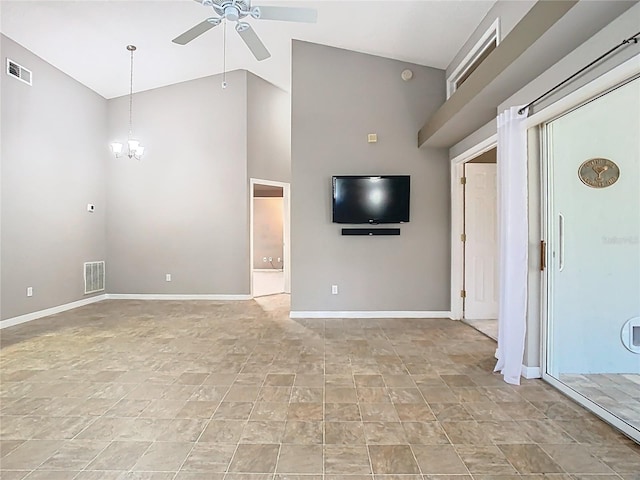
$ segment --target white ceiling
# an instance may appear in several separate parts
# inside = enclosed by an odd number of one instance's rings
[[[192,0],[84,0],[66,1],[44,0],[0,0],[0,30],[7,36],[106,98],[111,98],[127,94],[129,90],[129,53],[124,47],[129,44],[136,44],[134,91],[141,91],[223,72],[223,26],[216,27],[185,46],[173,45],[172,39],[211,15],[212,10]],[[254,28],[272,54],[271,58],[261,62],[256,61],[231,26],[227,30],[226,70],[245,69],[286,90],[290,87],[290,61],[291,39],[297,39],[445,69],[496,0],[321,1],[298,0],[284,1],[253,0],[254,5],[279,5],[312,7],[318,10],[318,21],[315,25],[249,19]]]

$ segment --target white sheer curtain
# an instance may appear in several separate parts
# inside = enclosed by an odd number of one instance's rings
[[[527,293],[528,233],[527,184],[527,142],[525,121],[527,117],[527,110],[518,115],[519,107],[511,107],[497,117],[497,155],[499,276],[498,347],[496,354],[498,360],[494,370],[502,372],[505,382],[519,386],[523,359],[526,325]]]

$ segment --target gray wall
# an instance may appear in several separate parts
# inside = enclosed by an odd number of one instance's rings
[[[2,279],[1,318],[5,319],[87,298],[84,294],[83,261],[106,260],[105,240],[106,208],[104,175],[109,153],[105,142],[107,101],[8,38],[1,35],[2,82],[1,87],[2,142],[1,151],[1,275]],[[7,75],[4,67],[7,56],[33,72],[33,86],[29,86]],[[34,297],[26,298],[27,286],[33,286]],[[94,213],[87,212],[88,202],[97,205]]]
[[[495,147],[474,158],[467,163],[497,163],[497,148]]]
[[[107,171],[108,224],[107,233],[108,256],[107,281],[109,293],[156,294],[249,294],[249,231],[247,161],[247,77],[245,70],[227,73],[228,88],[222,90],[220,76],[208,77],[144,92],[134,95],[133,133],[147,149],[142,161],[127,158],[109,159]],[[128,118],[128,96],[109,100],[109,140],[126,139]],[[166,273],[172,274],[172,282],[165,282]]]
[[[449,167],[445,149],[417,149],[415,140],[418,129],[445,100],[444,71],[294,40],[292,55],[292,311],[393,311],[448,311],[450,302],[450,222]],[[411,222],[401,226],[401,236],[353,237],[340,236],[341,225],[331,223],[331,176],[341,174],[411,174]],[[408,82],[402,82],[400,72],[411,67],[415,76]],[[378,133],[378,144],[367,144],[367,133]],[[339,285],[339,295],[331,295],[331,284]]]
[[[33,71],[33,88],[2,74],[2,217],[1,244],[2,266],[1,319],[8,318],[83,299],[83,261],[106,260],[107,293],[150,294],[249,294],[249,167],[260,178],[290,181],[290,104],[288,94],[244,71],[228,72],[228,89],[221,90],[219,75],[136,94],[134,101],[134,134],[147,149],[142,161],[112,157],[108,148],[109,141],[126,141],[128,128],[128,97],[106,100],[65,75],[7,38],[2,36],[2,58],[9,57]],[[26,298],[26,287],[34,287],[34,297]],[[86,212],[88,202],[97,205],[93,214]],[[172,274],[172,282],[165,282],[166,273]]]
[[[496,120],[495,118],[477,130],[461,141],[452,146],[449,150],[449,158],[453,159],[479,144],[492,136],[497,134],[497,127]]]
[[[291,176],[291,156],[290,141],[291,137],[290,94],[276,87],[251,73],[247,71],[247,141],[248,169],[249,177],[289,183]]]

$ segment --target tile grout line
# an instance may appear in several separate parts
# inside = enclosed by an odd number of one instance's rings
[[[469,475],[473,478],[472,474],[467,464],[463,461],[445,429],[433,411],[430,404],[427,400],[422,391],[418,386],[409,370],[407,368],[407,372],[412,381],[415,385],[419,393],[425,404],[433,415],[435,422],[440,428],[447,439],[449,443],[449,445],[453,450],[460,461],[465,468]],[[422,471],[420,464],[417,460],[413,446],[410,443],[410,449],[418,467],[418,468],[422,475],[426,475]],[[400,357],[395,347],[393,347],[396,354]],[[406,369],[406,366],[402,360],[404,368]],[[386,338],[390,341],[390,340],[385,333]],[[440,374],[436,373],[441,378]]]
[[[107,441],[105,447],[98,452],[84,465],[80,471],[84,471],[98,456],[106,450],[113,441],[112,439]],[[76,438],[79,435],[92,425],[98,422],[98,420],[104,416],[104,412],[101,416],[98,416],[84,428],[74,435],[71,439],[66,440],[80,440]],[[37,467],[33,470],[34,472],[47,461],[51,458],[62,449],[59,448],[49,456]],[[118,403],[117,400],[114,405]],[[32,472],[27,475],[31,475]]]
[[[366,430],[364,428],[364,418],[363,421],[363,433],[367,455],[369,462],[369,466],[372,478],[375,479],[376,474],[373,467],[373,461],[371,457],[371,453],[370,448],[366,434]],[[360,410],[360,403],[357,397],[358,403],[358,407]],[[355,387],[355,376],[353,379]],[[357,386],[356,388],[356,397],[357,395]],[[386,334],[382,332],[385,336],[386,339]],[[384,383],[384,376],[383,381]],[[394,409],[395,411],[395,406]]]
[[[213,419],[214,416],[217,411],[222,403],[224,398],[237,378],[240,372],[236,373],[231,385],[228,386],[227,390],[220,400],[218,404],[211,414],[199,435],[197,439],[193,443],[193,445],[178,468],[172,480],[175,480],[179,474],[195,448],[197,446],[200,439]],[[201,386],[205,384],[203,383]]]
[[[237,442],[233,453],[228,463],[224,473],[224,478],[230,473],[229,470],[237,453],[242,440],[242,431],[240,437]],[[255,408],[259,394],[260,390],[264,387],[268,373],[265,373],[257,395],[256,394],[256,399],[253,403],[252,407],[245,423],[245,428],[248,424],[251,416]],[[236,380],[248,363],[251,356],[255,350],[255,344],[253,349],[247,356],[247,358],[240,369],[240,370],[236,376]],[[231,385],[227,393],[227,395],[231,388]],[[220,403],[221,405],[224,396]],[[213,419],[214,412],[211,418]],[[235,473],[240,473],[239,471]]]
[[[322,320],[323,355],[323,360],[322,387],[323,391],[322,414],[321,431],[322,439],[321,447],[322,445],[322,479],[324,480],[326,475],[326,369],[327,349],[326,320]]]

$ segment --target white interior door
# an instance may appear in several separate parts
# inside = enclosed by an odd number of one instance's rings
[[[497,204],[496,163],[466,163],[465,168],[465,175],[466,179],[464,212],[465,216],[465,287],[466,293],[464,315],[466,319],[496,319],[498,312],[497,236]]]
[[[567,375],[610,374],[640,374],[640,354],[635,354],[625,347],[624,324],[640,314],[640,80],[635,80],[549,123],[546,130],[550,201],[548,215],[549,271],[547,373],[561,380]]]

